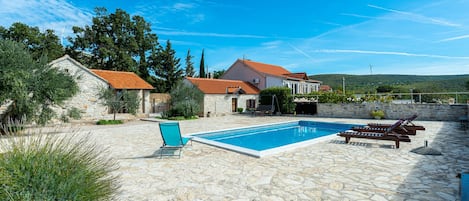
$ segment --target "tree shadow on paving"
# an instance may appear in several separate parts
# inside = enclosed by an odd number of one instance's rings
[[[469,171],[469,134],[464,130],[460,129],[460,125],[456,122],[444,122],[429,146],[433,149],[440,151],[443,155],[421,155],[411,152],[408,154],[414,154],[419,160],[397,189],[398,194],[394,200],[416,199],[414,200],[459,200],[459,184],[460,180],[456,177],[458,173],[462,172]]]

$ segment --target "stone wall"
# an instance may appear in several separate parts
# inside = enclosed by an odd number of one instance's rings
[[[228,114],[232,114],[232,99],[235,98],[237,99],[237,108],[241,108],[246,109],[246,102],[248,99],[252,99],[256,100],[256,104],[258,104],[259,100],[259,96],[257,95],[244,94],[240,95],[230,94],[205,94],[204,97],[203,111],[203,116],[207,116],[207,113],[210,112],[210,116],[223,116]]]
[[[170,102],[171,97],[169,93],[151,93],[150,96],[150,100],[152,108],[151,107],[151,112],[153,113],[157,113],[164,112],[169,110]]]
[[[385,119],[397,119],[409,116],[413,114],[419,115],[417,120],[427,120],[450,121],[458,121],[458,118],[465,115],[468,115],[468,105],[464,104],[454,105],[444,104],[401,104],[379,103],[354,103],[340,104],[322,103],[318,103],[317,116],[322,117],[356,118],[372,118],[370,114],[371,110],[379,109],[385,111]]]
[[[105,116],[109,114],[108,108],[100,103],[99,96],[99,91],[108,87],[106,81],[100,78],[91,72],[85,67],[80,64],[67,56],[58,59],[51,62],[51,66],[59,69],[70,74],[75,78],[77,83],[79,87],[79,90],[77,94],[60,105],[55,107],[54,110],[60,118],[61,115],[67,115],[68,111],[72,109],[72,108],[76,108],[81,111],[82,120],[96,120],[104,118]]]

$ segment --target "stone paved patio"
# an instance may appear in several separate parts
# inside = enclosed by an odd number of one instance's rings
[[[428,129],[411,137],[412,143],[401,143],[401,149],[393,149],[394,142],[351,138],[351,144],[344,144],[344,138],[338,137],[305,147],[261,158],[256,158],[195,142],[193,146],[185,148],[181,159],[156,157],[159,147],[162,143],[157,122],[145,121],[135,121],[116,126],[84,126],[81,130],[90,132],[97,142],[109,148],[111,156],[117,160],[120,167],[117,172],[121,177],[121,189],[116,200],[269,200],[449,200],[459,200],[459,179],[455,177],[458,172],[469,171],[469,133],[459,128],[459,124],[455,122],[416,121]],[[361,123],[374,122],[393,123],[395,120],[342,119],[302,117],[254,117],[238,115],[234,115],[179,122],[183,134],[269,123],[304,119],[308,120],[349,123]],[[412,149],[423,146],[426,139],[430,146],[443,152],[443,156],[425,156],[410,152]]]

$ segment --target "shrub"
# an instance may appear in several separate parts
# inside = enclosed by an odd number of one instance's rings
[[[81,119],[81,112],[78,108],[74,107],[72,107],[72,108],[68,110],[68,116],[71,118],[76,120]]]
[[[47,135],[30,129],[26,136],[15,136],[11,135],[0,141],[2,149],[9,151],[0,155],[0,200],[111,200],[117,191],[118,187],[117,182],[117,177],[111,174],[117,167],[114,161],[100,154],[104,152],[94,144],[90,143],[87,137],[79,137],[75,134],[66,136],[60,135]]]
[[[183,116],[187,119],[197,115],[201,110],[201,103],[203,102],[203,98],[204,94],[195,86],[189,86],[182,82],[178,82],[175,86],[170,92],[171,98],[171,109],[165,114],[169,117],[179,116]]]
[[[243,108],[237,108],[237,112],[241,113],[245,110]]]
[[[294,109],[295,109],[295,105],[293,102],[293,97],[291,94],[291,89],[290,89],[286,87],[273,87],[262,90],[260,93],[260,104],[263,105],[270,105],[272,104],[272,96],[274,95],[277,97],[273,99],[274,100],[275,112],[279,112],[277,106],[280,107],[280,112],[285,113],[293,113]]]
[[[385,114],[383,110],[374,110],[372,111],[371,112],[371,116],[375,118],[382,119],[380,118],[384,118]]]
[[[123,121],[121,120],[99,120],[97,123],[97,125],[112,125],[119,124],[123,124]]]
[[[61,121],[65,123],[68,123],[69,121],[69,117],[67,115],[63,114],[60,116]]]

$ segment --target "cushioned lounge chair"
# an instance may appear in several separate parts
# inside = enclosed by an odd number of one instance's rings
[[[399,121],[392,125],[389,129],[389,131],[380,133],[378,132],[369,132],[351,131],[353,130],[341,132],[337,135],[345,138],[345,143],[349,143],[350,139],[353,138],[361,138],[379,140],[386,140],[395,141],[395,147],[399,149],[400,142],[409,142],[411,141],[409,137],[405,135],[403,135],[393,132],[393,130],[401,124],[402,124],[403,120],[399,120]]]
[[[181,134],[179,124],[178,122],[160,122],[159,125],[161,135],[163,140],[163,144],[160,148],[160,157],[161,159],[163,155],[173,156],[177,156],[176,155],[180,158],[182,150],[181,150],[190,140],[192,144],[191,138],[187,137],[182,137]],[[169,151],[171,153],[165,153],[165,151]],[[178,151],[178,154],[175,154],[176,151]]]
[[[398,120],[395,124],[401,124],[398,126],[393,126],[394,124],[387,124],[390,126],[384,127],[385,126],[380,127],[360,126],[355,126],[350,129],[354,131],[365,132],[373,132],[382,133],[389,132],[387,133],[393,132],[404,135],[416,135],[416,130],[414,129],[406,129],[404,125],[402,124],[406,121],[404,120]]]
[[[412,121],[416,119],[419,116],[415,114],[407,118],[400,120],[404,120],[404,121],[400,127],[405,129],[411,132],[416,132],[416,130],[425,130],[425,127],[419,125],[415,125]],[[393,125],[389,124],[372,123],[368,123],[369,128],[370,127],[381,128],[387,128]]]

